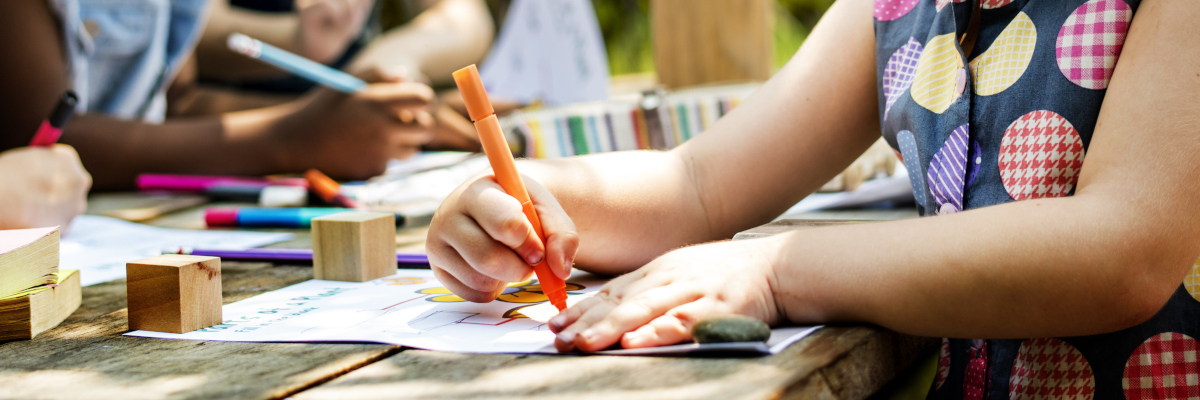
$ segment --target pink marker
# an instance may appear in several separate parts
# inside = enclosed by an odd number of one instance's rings
[[[257,187],[264,188],[268,186],[296,186],[305,188],[309,187],[308,181],[303,178],[264,178],[242,177],[216,176],[187,175],[151,174],[140,174],[137,178],[137,187],[143,191],[156,191],[154,190],[193,192],[205,192],[217,187]]]
[[[69,90],[61,96],[58,103],[49,118],[43,121],[30,143],[30,147],[48,147],[54,145],[58,140],[62,133],[62,129],[66,123],[71,117],[78,102],[78,97],[73,91]]]

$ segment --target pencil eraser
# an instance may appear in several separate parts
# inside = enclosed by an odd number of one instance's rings
[[[491,104],[475,64],[472,64],[454,72],[452,76],[464,100],[469,116],[472,121],[478,121],[490,115],[494,114],[494,110]]]
[[[237,222],[238,210],[235,208],[207,208],[205,211],[205,219],[207,227],[220,227],[237,226]]]

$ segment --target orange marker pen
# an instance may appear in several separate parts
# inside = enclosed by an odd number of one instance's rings
[[[310,169],[305,174],[305,178],[309,183],[310,188],[321,197],[325,201],[342,207],[361,210],[365,208],[356,201],[340,193],[340,186],[335,181],[316,169]]]
[[[497,181],[502,188],[521,203],[523,211],[533,228],[539,240],[546,241],[542,225],[524,184],[516,169],[514,160],[479,75],[476,66],[473,64],[452,73],[453,78],[463,97],[469,115],[479,134],[481,143],[492,167]],[[554,306],[561,311],[566,308],[565,282],[552,272],[544,258],[540,263],[533,267],[543,292]]]

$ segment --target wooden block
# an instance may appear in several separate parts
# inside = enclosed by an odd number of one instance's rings
[[[348,212],[311,219],[313,241],[314,279],[359,282],[363,282],[395,274],[397,269],[396,252],[396,227],[394,213]]]
[[[175,255],[162,255],[155,257],[127,263],[127,298],[130,329],[175,333],[184,333],[222,323],[222,295],[220,258],[214,257]]]

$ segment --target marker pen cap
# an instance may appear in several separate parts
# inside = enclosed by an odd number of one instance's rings
[[[72,91],[67,91],[62,96],[48,121],[50,122],[51,126],[58,128],[62,128],[73,113],[78,102],[78,96]]]
[[[494,114],[494,110],[485,90],[476,66],[473,64],[456,71],[451,74],[464,100],[469,116],[472,121],[478,121],[490,115]]]
[[[258,202],[261,207],[301,207],[308,203],[308,192],[305,188],[292,186],[268,186],[262,190],[259,195]]]

